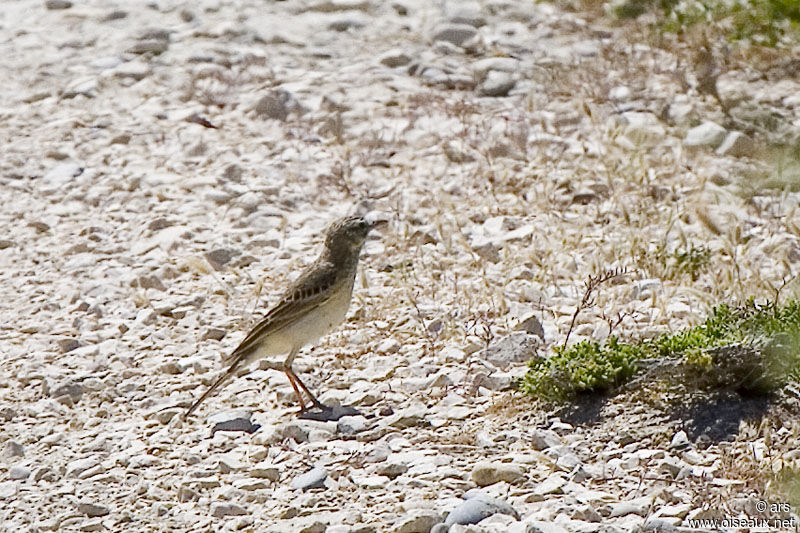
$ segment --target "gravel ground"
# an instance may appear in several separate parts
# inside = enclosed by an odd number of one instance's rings
[[[765,145],[798,137],[800,87],[788,63],[769,57],[752,64],[712,51],[651,46],[631,33],[535,2],[379,2],[370,0],[146,2],[23,0],[4,3],[0,15],[0,139],[0,282],[5,296],[0,304],[0,520],[7,531],[486,532],[572,532],[694,529],[693,519],[709,517],[782,517],[797,524],[795,511],[767,493],[763,473],[798,460],[797,390],[789,388],[772,404],[719,396],[676,416],[638,397],[597,400],[568,413],[547,413],[510,389],[529,357],[563,341],[587,276],[620,266],[630,273],[603,287],[593,306],[580,313],[571,339],[647,336],[693,324],[717,301],[770,295],[800,267],[800,212],[790,179],[759,158]],[[267,363],[229,383],[186,421],[178,415],[222,370],[221,357],[230,352],[298,270],[313,260],[326,224],[355,210],[379,212],[392,223],[365,247],[349,319],[335,332],[300,354],[294,368],[325,403],[357,407],[364,414],[330,422],[297,420],[289,381]],[[687,252],[706,258],[690,270],[676,258]],[[706,90],[712,75],[718,96]]]

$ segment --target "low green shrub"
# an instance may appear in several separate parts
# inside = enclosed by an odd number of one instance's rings
[[[709,388],[725,387],[762,393],[771,391],[800,376],[800,301],[792,301],[782,306],[773,303],[759,304],[751,300],[739,306],[720,305],[714,308],[703,324],[673,333],[666,333],[653,339],[631,343],[623,343],[615,336],[602,343],[582,341],[568,347],[555,347],[553,356],[529,362],[529,369],[519,383],[519,389],[532,396],[548,401],[562,401],[578,393],[610,391],[633,377],[642,359],[672,359],[682,356],[684,365],[695,368],[698,386]]]

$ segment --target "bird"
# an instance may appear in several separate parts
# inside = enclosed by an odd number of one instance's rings
[[[385,221],[368,222],[363,216],[349,216],[337,220],[328,227],[320,255],[284,292],[278,302],[248,334],[226,359],[230,366],[185,412],[183,418],[187,418],[197,407],[241,368],[263,358],[288,353],[282,368],[294,390],[300,405],[300,416],[313,407],[327,413],[331,408],[321,403],[300,379],[291,367],[301,347],[314,342],[331,331],[345,319],[351,300],[360,252],[370,231]],[[308,396],[311,405],[306,405],[302,392]]]

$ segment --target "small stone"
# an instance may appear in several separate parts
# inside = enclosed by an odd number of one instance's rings
[[[278,466],[272,465],[267,464],[265,465],[257,465],[253,467],[250,471],[250,475],[256,478],[262,478],[267,479],[272,482],[277,482],[280,477],[280,470]]]
[[[395,353],[400,350],[401,345],[397,340],[392,338],[388,338],[381,341],[375,349],[378,353],[389,354]]]
[[[71,182],[74,178],[79,176],[84,172],[84,168],[76,163],[60,163],[51,169],[42,177],[42,181],[49,186],[59,186]]]
[[[67,353],[72,351],[80,347],[81,343],[77,339],[71,338],[61,339],[57,341],[61,353]]]
[[[678,460],[674,459],[665,459],[658,464],[657,471],[663,473],[670,475],[672,478],[676,478],[681,471],[682,467]]]
[[[719,155],[726,155],[736,157],[747,157],[752,156],[755,150],[755,145],[752,139],[744,133],[736,131],[731,131],[725,138],[715,152]]]
[[[168,424],[174,417],[182,412],[182,410],[177,408],[168,408],[160,410],[155,414],[155,418],[162,424]]]
[[[187,486],[181,486],[178,491],[178,502],[186,502],[195,500],[199,498],[199,494],[191,488]]]
[[[268,488],[268,484],[262,480],[246,479],[242,479],[234,482],[234,487],[241,490],[248,491],[253,491],[260,490]]]
[[[136,60],[123,63],[114,69],[113,72],[114,77],[121,79],[131,79],[137,81],[139,81],[147,77],[151,72],[151,66],[143,60]]]
[[[409,516],[403,519],[397,529],[397,533],[429,533],[434,526],[442,522],[442,517],[434,511],[428,510],[416,510],[409,513]]]
[[[3,455],[6,457],[24,457],[24,446],[15,441],[10,440],[7,441],[5,446]],[[6,421],[12,419],[10,418],[6,419]]]
[[[37,482],[42,480],[50,482],[56,482],[60,477],[57,473],[50,468],[46,466],[37,469],[33,474],[33,479]]]
[[[221,271],[226,264],[230,262],[233,258],[241,254],[241,252],[235,249],[229,248],[223,248],[221,249],[216,249],[205,254],[207,260],[215,270]]]
[[[350,16],[344,16],[331,21],[328,25],[328,29],[340,32],[344,32],[353,29],[358,29],[365,26],[364,20],[358,17]]]
[[[46,0],[45,5],[46,9],[51,10],[62,10],[67,9],[72,7],[72,2],[68,0]]]
[[[291,483],[291,488],[295,490],[307,490],[317,488],[325,488],[325,483],[328,473],[325,468],[319,466],[313,468],[309,471],[294,478]]]
[[[351,435],[365,430],[367,421],[365,417],[361,416],[344,416],[337,423],[337,433],[347,435]]]
[[[66,467],[66,477],[77,477],[84,472],[99,465],[99,461],[93,457],[74,460],[68,463]]]
[[[609,92],[609,98],[613,100],[625,100],[629,99],[631,95],[631,91],[629,87],[625,86],[619,86],[612,88]]]
[[[506,97],[516,84],[516,81],[510,73],[493,70],[489,71],[484,81],[478,86],[478,92],[483,95],[493,97]]]
[[[82,384],[74,381],[70,381],[59,385],[51,389],[50,394],[51,397],[56,398],[67,396],[74,402],[79,401],[83,393],[84,389]]]
[[[538,336],[543,342],[545,339],[544,328],[537,316],[533,315],[529,315],[520,322],[514,329],[518,331],[523,331],[528,334]]]
[[[460,46],[466,42],[476,37],[477,33],[478,33],[475,27],[465,24],[449,24],[440,27],[436,30],[433,37],[434,41],[445,41],[457,46]]]
[[[533,358],[537,355],[537,350],[540,344],[540,339],[536,336],[520,331],[521,332],[514,332],[496,341],[492,341],[487,348],[478,352],[477,356],[479,359],[487,361],[501,369],[504,369],[514,362],[525,362]]]
[[[247,515],[247,510],[243,507],[234,503],[226,502],[216,502],[211,505],[211,513],[213,517],[219,518],[227,516],[236,516]]]
[[[569,533],[569,530],[559,525],[552,522],[535,520],[527,523],[526,526],[525,533]]]
[[[302,523],[297,527],[296,531],[299,533],[324,533],[327,529],[327,525],[323,522],[319,520],[312,517],[302,518]]]
[[[682,520],[683,519],[677,518],[648,517],[641,527],[641,532],[651,532],[664,533],[673,532],[678,530],[677,526],[681,524]]]
[[[139,54],[152,53],[157,55],[167,51],[169,44],[169,40],[157,39],[145,39],[135,43],[134,45],[127,49],[127,53]]]
[[[380,57],[379,63],[390,68],[395,68],[404,66],[409,64],[412,58],[402,50],[398,49],[394,49],[387,52]]]
[[[113,145],[118,144],[126,145],[130,142],[131,138],[132,138],[130,134],[126,133],[122,133],[112,138],[109,144]]]
[[[519,514],[515,509],[505,502],[488,496],[484,494],[479,494],[468,499],[459,505],[448,514],[444,523],[448,525],[459,524],[476,524],[486,518],[498,513],[505,514],[513,517],[519,520]]]
[[[530,437],[530,443],[533,448],[540,451],[550,448],[560,446],[563,444],[558,434],[551,430],[535,429]]]
[[[215,423],[212,429],[212,437],[217,431],[234,432],[243,432],[251,434],[255,432],[261,427],[260,424],[255,424],[250,420],[249,416],[235,416],[221,420]]]
[[[142,325],[151,325],[156,323],[158,319],[158,314],[153,309],[149,308],[144,308],[139,311],[135,319],[135,323]]]
[[[376,472],[378,475],[387,477],[393,479],[401,475],[406,473],[409,469],[407,465],[400,463],[390,463],[386,463],[381,465],[377,468]]]
[[[93,97],[98,86],[97,78],[92,77],[80,78],[69,84],[62,93],[62,96],[67,99],[70,98],[74,98],[79,95],[82,95],[88,97]]]
[[[215,340],[219,341],[223,339],[227,334],[226,330],[219,328],[211,327],[206,329],[201,338],[203,340]]]
[[[726,138],[727,132],[723,127],[711,121],[707,121],[700,125],[690,129],[687,133],[683,143],[686,147],[706,147],[715,148],[719,147]]]
[[[159,277],[152,275],[154,276],[140,276],[137,281],[140,288],[145,289],[154,289],[160,291],[166,291],[167,289]]]
[[[5,500],[9,500],[15,496],[17,492],[18,488],[18,483],[14,481],[10,481],[6,482],[0,482],[0,501]]]
[[[10,478],[14,480],[22,480],[26,479],[31,475],[31,471],[28,467],[21,465],[15,465],[9,469],[8,473]]]
[[[660,119],[654,113],[644,112],[629,111],[621,114],[618,120],[624,126],[624,138],[634,146],[651,145],[662,141],[666,135],[666,130]]]
[[[540,496],[544,496],[552,494],[559,494],[563,492],[562,489],[566,484],[566,480],[560,474],[556,473],[549,476],[534,489],[534,493]]]
[[[288,92],[283,90],[276,90],[267,94],[259,99],[254,108],[256,115],[260,118],[265,118],[283,121],[287,119],[289,112],[289,103],[292,98]]]
[[[490,241],[484,241],[472,245],[472,250],[483,259],[495,263],[499,262],[501,258],[499,252],[499,248],[495,244]]]
[[[510,57],[492,57],[479,60],[471,65],[472,70],[475,77],[478,81],[483,81],[491,71],[496,71],[510,73],[514,73],[519,70],[520,64],[518,60]]]
[[[694,508],[692,504],[684,503],[685,504],[665,505],[659,508],[655,515],[656,517],[675,518],[684,519]]]
[[[241,181],[244,172],[242,167],[236,164],[229,164],[223,171],[222,178],[228,181],[232,181],[237,182]]]
[[[633,500],[614,503],[609,504],[610,513],[609,516],[611,518],[625,516],[631,514],[646,517],[650,511],[652,499],[648,497],[643,497]]]
[[[104,22],[108,22],[116,20],[120,20],[124,19],[128,16],[128,12],[122,10],[116,9],[118,10],[113,10],[100,19]]]
[[[502,481],[513,483],[523,478],[523,473],[522,469],[519,465],[511,463],[504,463],[485,461],[477,464],[473,469],[471,476],[472,481],[477,485],[481,487],[487,486]]]
[[[571,516],[572,519],[588,522],[599,523],[603,521],[603,516],[591,506],[587,504],[575,506]]]
[[[691,444],[685,431],[681,430],[676,432],[671,441],[670,445],[670,449],[680,451],[684,450],[690,446]]]
[[[477,28],[487,25],[486,19],[479,6],[460,6],[452,15],[448,17],[452,23],[467,24]]]
[[[100,504],[89,502],[82,502],[78,504],[78,511],[83,514],[87,515],[89,517],[96,517],[105,516],[109,514],[111,510],[107,506]]]
[[[443,150],[445,155],[449,161],[460,164],[474,161],[475,157],[465,149],[463,149],[456,143],[452,141],[448,141],[443,144]]]
[[[15,242],[11,240],[4,239],[0,239],[0,250],[1,250],[15,246]]]

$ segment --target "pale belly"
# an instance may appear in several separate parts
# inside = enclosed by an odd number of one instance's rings
[[[352,292],[352,284],[344,289],[338,295],[331,298],[309,315],[298,320],[293,324],[273,333],[270,337],[269,342],[265,342],[253,355],[248,358],[252,361],[263,358],[283,354],[287,354],[293,350],[315,342],[335,328],[344,321],[350,304]]]

